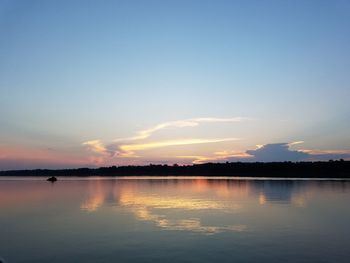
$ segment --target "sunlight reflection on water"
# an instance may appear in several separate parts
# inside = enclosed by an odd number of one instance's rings
[[[122,262],[160,262],[167,261],[210,262],[216,259],[229,263],[234,259],[238,262],[284,261],[321,262],[346,262],[346,257],[350,256],[346,245],[350,240],[350,234],[347,225],[350,219],[348,204],[350,200],[350,181],[304,180],[255,180],[220,178],[161,178],[105,178],[60,180],[53,184],[40,180],[0,180],[0,222],[2,226],[0,233],[0,255],[13,262],[107,262],[118,259]]]

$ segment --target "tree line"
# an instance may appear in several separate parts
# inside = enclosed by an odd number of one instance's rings
[[[20,170],[4,171],[0,171],[0,176],[91,176],[224,176],[247,177],[283,177],[306,178],[320,178],[324,177],[337,178],[350,178],[350,161],[339,160],[335,161],[331,161],[325,162],[239,162],[211,163],[187,165],[162,165],[154,164],[139,166],[117,166],[94,168],[60,169],[56,170],[50,169]]]

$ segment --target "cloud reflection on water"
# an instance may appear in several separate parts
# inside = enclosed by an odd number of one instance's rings
[[[207,234],[213,234],[225,231],[243,231],[247,229],[247,225],[227,225],[223,226],[205,225],[201,222],[201,218],[191,216],[187,211],[202,210],[208,211],[209,210],[215,210],[215,213],[219,213],[225,211],[235,211],[240,208],[236,203],[231,205],[215,200],[210,200],[195,198],[182,198],[159,196],[148,196],[131,192],[127,192],[121,195],[119,202],[121,206],[129,208],[134,214],[137,220],[144,221],[149,221],[166,230],[170,230],[189,231]],[[174,219],[169,215],[168,211],[173,211],[177,215],[181,215],[182,219]]]
[[[232,200],[224,200],[215,196],[221,197],[230,195],[230,191],[226,188],[225,184],[209,182],[205,179],[179,181],[175,180],[159,180],[141,181],[143,186],[147,183],[148,187],[148,192],[143,192],[139,190],[140,182],[121,180],[117,180],[112,183],[106,184],[103,180],[91,181],[88,190],[88,194],[86,198],[80,206],[81,210],[92,212],[96,211],[108,202],[116,204],[120,207],[125,208],[134,215],[135,219],[139,221],[147,221],[152,223],[164,230],[169,230],[188,231],[206,234],[212,234],[221,232],[232,231],[240,232],[247,230],[246,224],[205,224],[202,222],[203,216],[208,213],[214,214],[219,217],[223,213],[237,213],[243,207]],[[215,190],[213,195],[205,196],[213,190]],[[233,190],[232,194],[236,195],[238,193]],[[239,189],[245,191],[241,186]],[[171,189],[168,193],[169,186]]]
[[[239,232],[247,230],[247,225],[239,225],[217,226],[213,226],[203,225],[200,218],[190,218],[177,220],[171,219],[166,218],[166,215],[153,214],[148,207],[142,207],[133,208],[132,210],[138,220],[143,221],[149,221],[155,223],[159,227],[168,230],[188,231],[206,234],[213,234],[221,232],[231,231],[235,231]]]
[[[104,189],[100,180],[96,180],[95,179],[94,184],[89,184],[88,196],[85,201],[81,204],[80,208],[89,212],[93,212],[95,211],[104,204],[105,200],[106,193]]]
[[[258,212],[264,206],[288,205],[298,208],[305,208],[312,197],[316,188],[320,190],[320,185],[327,185],[326,190],[334,184],[339,189],[339,182],[298,181],[288,180],[242,180],[201,178],[179,179],[154,178],[136,180],[132,179],[94,180],[89,181],[87,195],[80,207],[83,211],[96,212],[101,206],[111,206],[121,208],[132,214],[135,219],[140,222],[149,222],[163,230],[187,231],[205,234],[212,234],[231,231],[239,232],[250,230],[249,222],[243,221],[241,215],[245,213],[258,213],[254,216],[259,216]]]

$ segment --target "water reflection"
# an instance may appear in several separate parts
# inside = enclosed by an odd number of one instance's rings
[[[73,262],[213,262],[332,262],[347,263],[350,256],[348,245],[350,241],[349,219],[350,181],[326,181],[258,180],[199,178],[176,179],[158,178],[147,179],[143,178],[88,178],[60,178],[54,185],[42,180],[30,180],[26,178],[15,180],[4,180],[0,178],[0,226],[0,254],[10,262]]]
[[[138,220],[154,222],[157,226],[167,230],[181,230],[197,232],[208,234],[218,233],[224,231],[245,231],[248,226],[242,225],[215,226],[211,225],[203,225],[200,218],[190,217],[186,211],[201,210],[216,210],[215,213],[226,211],[230,209],[233,211],[239,208],[239,206],[235,204],[231,205],[216,201],[197,198],[194,198],[150,196],[140,194],[133,192],[121,193],[121,197],[119,201],[121,205],[130,209]],[[172,210],[176,212],[176,216],[181,215],[183,219],[173,219],[171,215],[167,211]]]
[[[177,230],[190,231],[207,234],[212,234],[225,231],[244,231],[248,228],[245,224],[225,225],[204,225],[199,214],[194,215],[192,211],[200,211],[209,212],[218,214],[223,213],[232,213],[238,211],[241,207],[239,204],[213,198],[205,195],[214,188],[218,196],[228,196],[229,192],[226,185],[212,181],[213,185],[207,180],[202,179],[181,181],[175,180],[155,180],[151,179],[142,181],[128,180],[93,180],[89,181],[87,195],[80,207],[83,211],[94,212],[104,205],[119,206],[128,209],[134,216],[138,220],[152,222],[158,227],[165,230]],[[242,189],[240,186],[237,190]]]
[[[88,190],[87,192],[88,196],[81,205],[80,208],[89,212],[91,212],[95,211],[104,204],[106,197],[107,193],[101,182],[101,180],[94,180],[88,183]]]
[[[283,203],[287,204],[291,202],[292,194],[293,190],[296,186],[296,182],[294,181],[257,181],[251,186],[254,188],[253,192],[259,192],[259,200],[261,204],[265,204],[267,202],[272,202]]]
[[[154,222],[157,226],[166,230],[176,230],[196,232],[201,233],[208,234],[212,234],[221,232],[226,231],[243,231],[247,229],[247,225],[235,225],[223,226],[203,225],[200,218],[192,218],[176,220],[171,219],[167,219],[165,214],[155,214],[151,213],[149,208],[145,207],[139,207],[133,210],[137,219],[143,221],[147,221]]]
[[[88,182],[87,196],[79,207],[86,212],[96,212],[101,206],[116,206],[124,208],[134,215],[135,219],[141,222],[149,222],[161,229],[168,230],[188,231],[206,234],[212,234],[230,231],[242,232],[250,229],[244,220],[232,220],[235,224],[222,222],[218,219],[231,215],[231,219],[241,213],[252,210],[257,206],[276,205],[285,205],[300,208],[305,208],[315,189],[320,190],[320,185],[327,185],[326,191],[333,184],[347,191],[349,187],[349,182],[331,182],[280,180],[243,180],[221,179],[186,179],[182,180],[170,179],[114,180],[92,180]],[[203,224],[204,220],[209,221],[209,217],[212,222]]]

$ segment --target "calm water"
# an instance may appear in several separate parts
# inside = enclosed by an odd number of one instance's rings
[[[350,181],[284,180],[264,180],[189,178],[176,179],[172,178],[75,179],[61,180],[53,184],[44,180],[24,179],[9,180],[2,178],[0,182],[0,254],[8,263],[23,262],[215,262],[350,262]]]

